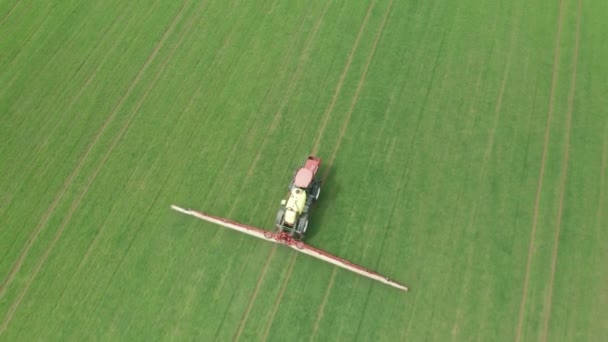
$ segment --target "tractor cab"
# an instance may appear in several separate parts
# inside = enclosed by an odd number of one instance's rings
[[[304,209],[306,202],[306,198],[307,196],[305,191],[297,187],[291,190],[289,198],[285,204],[286,211],[285,212],[285,223],[290,226],[293,226],[296,220],[297,216],[301,214]]]
[[[294,178],[294,186],[300,188],[305,189],[309,187],[312,182],[314,176],[313,172],[309,169],[305,168],[300,168],[296,173],[296,174]]]

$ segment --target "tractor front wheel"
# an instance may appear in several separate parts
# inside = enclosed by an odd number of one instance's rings
[[[315,180],[312,185],[310,191],[310,195],[315,201],[319,198],[321,190],[321,181],[319,180]]]
[[[315,200],[318,200],[320,195],[321,190],[320,186],[317,186],[316,191],[314,195]]]

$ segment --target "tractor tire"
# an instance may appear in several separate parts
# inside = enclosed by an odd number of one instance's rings
[[[314,200],[314,201],[318,200],[318,199],[320,195],[320,182],[316,181],[312,186],[310,190],[310,198],[311,196]]]
[[[277,213],[276,219],[275,220],[275,224],[278,225],[282,225],[283,221],[283,219],[285,212],[285,208],[280,208]]]
[[[314,195],[315,200],[318,200],[320,195],[321,190],[320,186],[317,186],[316,189],[316,191]]]
[[[295,232],[293,236],[293,238],[294,240],[299,242],[301,243],[302,239],[303,241],[304,235],[302,233],[296,232]],[[302,249],[301,247],[300,249]]]
[[[299,222],[298,220],[298,229],[297,229],[300,233],[303,236],[307,229],[308,225],[308,219],[307,215],[303,215],[300,218]]]

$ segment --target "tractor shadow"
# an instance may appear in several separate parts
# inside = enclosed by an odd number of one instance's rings
[[[311,209],[311,213],[309,216],[309,225],[305,237],[305,241],[314,238],[318,233],[322,231],[324,217],[331,212],[331,203],[333,203],[339,194],[340,186],[336,181],[336,167],[332,167],[328,172],[326,177],[321,186],[321,192],[318,200],[313,205]],[[319,172],[322,176],[325,171],[326,172],[322,165]]]

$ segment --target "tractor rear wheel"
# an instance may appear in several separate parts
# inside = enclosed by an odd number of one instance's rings
[[[308,225],[308,219],[307,215],[302,215],[299,220],[297,229],[300,233],[302,236],[306,232]]]
[[[276,219],[275,220],[275,224],[278,225],[282,225],[283,221],[283,219],[285,212],[285,208],[280,208],[277,213]]]

